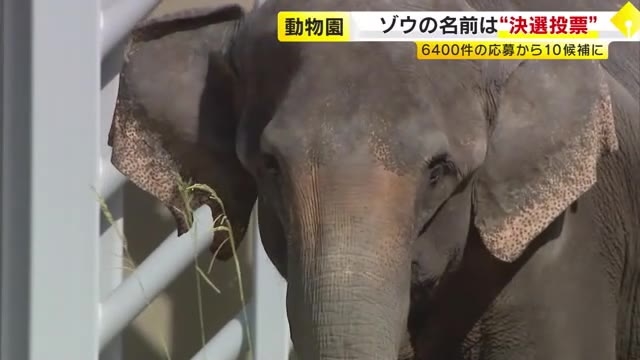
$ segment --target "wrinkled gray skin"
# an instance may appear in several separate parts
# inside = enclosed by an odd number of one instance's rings
[[[237,7],[204,10],[140,26],[135,34],[123,73],[117,110],[110,137],[114,164],[134,182],[163,201],[175,214],[181,234],[187,230],[175,189],[175,174],[212,185],[223,199],[237,239],[242,237],[254,199],[258,195],[262,239],[269,256],[288,282],[287,307],[294,346],[302,360],[377,359],[589,360],[640,359],[640,175],[639,44],[612,44],[610,60],[603,62],[472,62],[415,61],[415,45],[408,43],[286,44],[276,41],[276,13],[280,10],[614,10],[622,4],[596,0],[558,1],[454,0],[408,1],[362,0],[272,0],[244,17]],[[230,247],[226,242],[218,256],[228,259]],[[614,106],[615,132],[609,111],[608,98]],[[208,203],[200,193],[191,205]]]

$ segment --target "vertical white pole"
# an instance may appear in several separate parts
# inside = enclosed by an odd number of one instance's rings
[[[250,322],[253,345],[253,360],[268,359],[285,360],[289,358],[290,340],[288,321],[286,314],[286,282],[279,273],[268,257],[262,245],[259,229],[259,220],[257,201],[251,216],[248,236],[254,244],[253,254],[254,258],[253,267],[253,292],[255,308],[253,312],[253,317]]]
[[[100,8],[98,1],[76,0],[32,0],[32,51],[32,142],[31,215],[30,340],[30,359],[58,359],[75,360],[96,359],[99,353],[98,338],[99,266],[98,245],[95,234],[99,233],[99,212],[96,195],[91,189],[98,186],[100,146],[98,123],[100,116],[100,40],[98,22]]]
[[[259,229],[256,203],[252,217],[253,225],[250,225],[250,237],[254,243],[253,255],[254,285],[253,289],[255,309],[251,323],[252,327],[252,336],[255,342],[254,355],[254,360],[258,360],[264,357],[275,359],[288,359],[291,348],[290,334],[286,308],[286,282],[280,275],[266,254],[262,244]],[[266,0],[255,0],[255,7],[261,6]]]
[[[95,234],[99,233],[99,217],[96,197],[91,187],[97,187],[99,148],[97,121],[100,113],[98,91],[100,87],[100,56],[98,26],[99,2],[82,0],[6,0],[11,12],[3,14],[3,39],[9,41],[8,62],[3,67],[3,105],[3,124],[2,229],[2,297],[2,358],[33,360],[79,360],[96,359],[98,355],[97,318],[99,294],[98,247]]]
[[[123,224],[123,191],[122,186],[125,181],[124,176],[117,171],[110,162],[111,150],[107,143],[111,123],[115,107],[119,82],[119,74],[123,61],[124,45],[120,44],[103,59],[101,73],[102,82],[101,99],[101,117],[95,120],[99,122],[100,145],[100,184],[99,193],[107,205],[114,222],[112,225],[106,216],[101,217],[101,225],[99,241],[100,247],[100,298],[103,299],[122,282],[124,274],[124,266],[129,265],[124,261],[123,240],[124,233]],[[101,351],[100,360],[121,360],[123,355],[121,336],[117,336]]]

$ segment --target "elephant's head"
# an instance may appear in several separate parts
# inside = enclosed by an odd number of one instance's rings
[[[276,34],[276,12],[282,8],[273,0],[245,17],[239,7],[226,7],[144,24],[134,32],[121,79],[121,88],[110,138],[115,166],[139,186],[161,200],[174,212],[181,233],[187,230],[175,175],[211,185],[219,194],[240,240],[254,201],[258,196],[261,233],[268,255],[288,281],[287,307],[294,345],[303,359],[396,359],[406,329],[412,276],[427,268],[431,277],[441,274],[465,243],[471,228],[478,232],[489,252],[505,262],[514,261],[534,238],[596,181],[596,165],[601,154],[617,146],[608,96],[596,62],[513,62],[415,61],[415,45],[406,43],[279,44]],[[288,4],[285,9],[338,9],[351,2],[314,1]],[[425,263],[417,249],[443,254]],[[371,1],[378,10],[394,10],[392,2]],[[207,196],[195,197],[192,207],[206,202]]]

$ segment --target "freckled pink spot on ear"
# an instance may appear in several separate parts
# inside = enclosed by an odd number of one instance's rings
[[[597,101],[593,104],[587,121],[575,137],[566,141],[564,148],[553,156],[557,159],[562,159],[562,167],[550,163],[541,168],[539,176],[526,184],[528,193],[525,203],[516,204],[515,211],[511,211],[498,221],[494,218],[490,223],[480,216],[476,217],[476,225],[487,248],[496,258],[508,262],[514,261],[523,253],[530,242],[534,239],[566,209],[597,182],[597,164],[603,154],[617,149],[617,142],[609,92],[603,79]],[[482,207],[499,207],[498,200],[490,196],[485,196],[482,203],[476,204]]]

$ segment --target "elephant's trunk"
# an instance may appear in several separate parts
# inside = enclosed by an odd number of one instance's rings
[[[401,285],[368,270],[381,264],[372,265],[365,255],[329,254],[318,260],[320,270],[315,274],[309,273],[310,278],[315,279],[304,284],[292,282],[289,288],[289,309],[294,340],[297,344],[296,349],[302,359],[317,360],[397,360],[401,340],[406,328],[406,296],[400,296],[398,289]],[[305,300],[292,298],[304,292]],[[301,292],[296,287],[305,287]]]
[[[298,356],[305,360],[396,360],[406,328],[409,300],[410,272],[410,261],[404,226],[395,222],[397,217],[379,212],[398,213],[390,204],[371,204],[372,196],[345,195],[343,191],[338,199],[324,199],[322,206],[314,205],[303,210],[300,241],[291,241],[290,246],[287,301],[292,337]],[[368,204],[362,202],[366,197]]]

